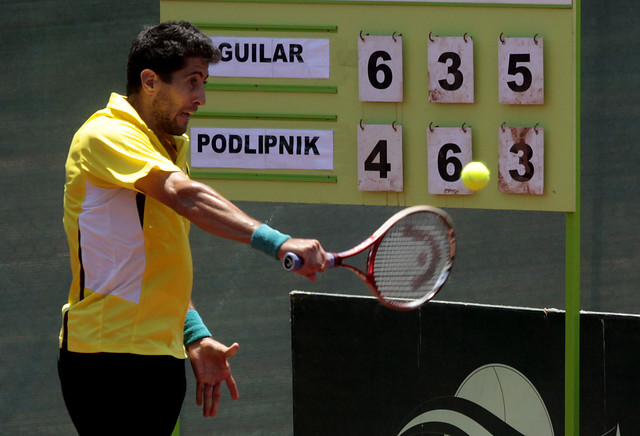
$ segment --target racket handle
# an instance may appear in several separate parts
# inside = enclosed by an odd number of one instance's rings
[[[303,264],[303,259],[296,254],[292,252],[287,252],[282,260],[282,264],[283,268],[287,271],[295,271],[301,268]]]
[[[301,257],[296,254],[292,252],[287,252],[282,260],[282,265],[285,270],[290,271],[295,271],[299,269],[304,265],[304,261]],[[329,263],[328,267],[333,267],[335,264],[335,256],[331,253],[327,253],[330,259],[330,263]]]

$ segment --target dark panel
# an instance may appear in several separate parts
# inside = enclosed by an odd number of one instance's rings
[[[498,434],[536,434],[539,428],[531,428],[526,421],[513,420],[522,398],[539,398],[533,406],[544,405],[557,435],[562,433],[564,418],[564,317],[562,313],[441,303],[431,303],[414,312],[396,312],[383,308],[373,299],[295,293],[292,297],[292,342],[294,389],[294,434],[305,435],[365,434],[396,435],[410,421],[425,412],[435,413],[443,409],[458,411],[469,419],[488,426]],[[502,384],[501,414],[495,415],[495,403],[484,398],[473,385],[489,374],[496,379],[485,389],[490,390]],[[445,424],[466,428],[460,421],[453,420]],[[429,425],[437,421],[427,420],[422,424]]]

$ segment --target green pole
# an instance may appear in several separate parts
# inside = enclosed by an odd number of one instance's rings
[[[566,290],[565,349],[565,436],[578,436],[580,432],[579,420],[580,374],[580,260],[581,256],[580,239],[580,149],[580,38],[580,0],[574,0],[574,13],[576,76],[575,94],[576,108],[575,122],[576,126],[575,139],[575,212],[567,212],[566,217]]]
[[[565,353],[565,435],[570,436],[579,436],[579,406],[580,344],[580,215],[578,211],[573,213],[567,213],[566,226],[567,239],[566,244],[566,286]]]
[[[176,425],[171,435],[172,436],[179,436],[180,432],[180,422],[179,417],[176,423],[176,424]]]

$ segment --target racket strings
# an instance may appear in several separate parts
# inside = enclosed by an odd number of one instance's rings
[[[442,276],[449,273],[447,266],[450,262],[450,229],[437,214],[429,213],[416,213],[406,217],[390,228],[381,241],[378,247],[373,264],[373,274],[377,288],[382,298],[387,299],[407,299],[416,300],[428,298],[439,289],[446,278]]]

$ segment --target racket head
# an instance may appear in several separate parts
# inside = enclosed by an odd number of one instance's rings
[[[455,259],[456,245],[453,221],[445,211],[431,206],[416,206],[402,210],[390,218],[379,230],[368,256],[366,271],[367,280],[374,294],[385,306],[398,310],[410,310],[421,306],[435,297],[449,277]]]

